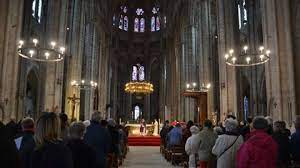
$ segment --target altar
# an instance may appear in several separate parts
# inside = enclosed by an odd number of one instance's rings
[[[127,124],[124,126],[128,127],[129,132],[129,136],[140,136],[140,124]],[[146,124],[146,135],[144,136],[158,136],[159,134],[158,130],[157,133],[154,133],[155,125],[156,124]],[[158,129],[159,131],[159,128]]]

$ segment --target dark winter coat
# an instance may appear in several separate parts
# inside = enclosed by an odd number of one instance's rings
[[[19,152],[22,162],[23,168],[30,168],[30,165],[32,153],[34,150],[36,146],[36,144],[34,138],[34,133],[31,131],[25,131],[22,135],[22,141],[20,147]]]
[[[91,123],[87,128],[86,133],[84,137],[84,141],[96,151],[96,161],[97,167],[101,168],[105,168],[106,166],[106,162],[107,156],[109,149],[110,144],[109,140],[110,138],[109,133],[107,129],[101,126],[99,122],[91,121]]]
[[[72,151],[72,155],[74,168],[96,168],[96,152],[88,145],[82,140],[78,139],[79,140],[69,140],[67,144],[67,145],[70,149]]]
[[[281,132],[274,132],[272,136],[273,138],[277,143],[278,147],[278,151],[277,166],[284,165],[288,165],[290,161],[290,142],[289,137],[285,134]]]
[[[60,141],[56,141],[58,142],[50,142],[42,146],[38,147],[33,151],[31,163],[31,168],[73,168],[73,163],[71,150],[65,145]]]
[[[291,140],[291,147],[292,159],[295,161],[300,163],[300,129],[298,129],[293,135],[292,133]]]

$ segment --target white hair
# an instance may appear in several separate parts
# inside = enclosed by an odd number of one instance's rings
[[[229,132],[236,130],[238,126],[238,121],[234,119],[230,118],[229,118],[227,119],[226,119],[224,123],[225,127],[225,130]]]

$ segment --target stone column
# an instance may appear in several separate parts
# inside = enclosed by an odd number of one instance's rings
[[[226,115],[230,112],[237,112],[237,91],[236,76],[236,72],[235,68],[226,65],[224,55],[232,47],[233,49],[235,45],[234,40],[235,35],[234,26],[236,24],[235,13],[236,15],[235,4],[235,0],[217,0],[218,12],[218,41],[219,68],[220,90],[220,120],[222,121]]]
[[[263,7],[263,23],[264,41],[268,47],[271,51],[271,59],[266,65],[267,92],[268,100],[268,105],[270,113],[274,120],[282,120],[286,121],[291,124],[292,117],[290,117],[295,115],[295,106],[296,108],[295,99],[294,70],[294,66],[292,47],[291,28],[290,17],[290,10],[289,1],[273,0],[263,0],[261,3]]]

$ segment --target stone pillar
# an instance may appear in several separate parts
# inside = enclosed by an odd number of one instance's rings
[[[18,83],[18,79],[19,57],[17,53],[17,44],[19,39],[22,26],[23,10],[23,1],[17,0],[0,0],[0,22],[1,20],[0,29],[1,33],[0,34],[0,96],[0,121],[8,122],[10,118],[20,119],[22,114],[17,114],[17,103],[18,105],[17,94],[18,89],[17,87]]]
[[[235,35],[234,26],[236,24],[235,13],[236,15],[235,4],[235,0],[217,0],[218,12],[218,41],[219,68],[220,90],[220,120],[222,121],[226,115],[230,112],[237,112],[237,91],[236,76],[236,72],[235,68],[226,65],[224,55],[230,48],[235,46],[234,39]]]
[[[294,72],[294,64],[292,48],[291,26],[290,19],[290,10],[289,1],[273,0],[263,0],[261,3],[263,7],[263,23],[264,41],[266,45],[271,50],[270,61],[266,65],[267,92],[268,100],[268,108],[270,114],[273,118],[273,120],[282,120],[287,121],[290,125],[292,119],[295,114],[295,95]]]

